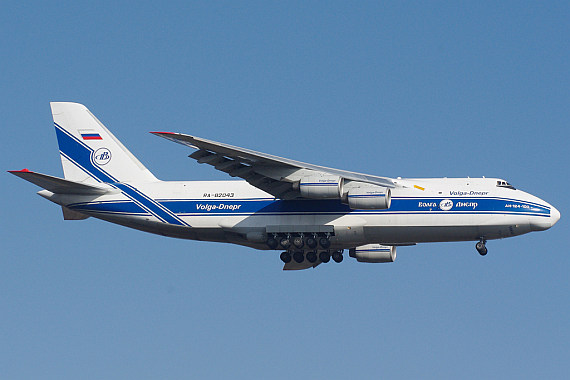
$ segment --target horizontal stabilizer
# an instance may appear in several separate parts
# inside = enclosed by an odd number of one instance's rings
[[[34,172],[30,171],[27,168],[19,171],[9,171],[9,173],[13,174],[42,188],[47,190],[56,194],[76,194],[87,195],[94,194],[92,195],[104,194],[108,192],[111,188],[104,188],[96,186],[84,184],[67,180],[60,178]]]

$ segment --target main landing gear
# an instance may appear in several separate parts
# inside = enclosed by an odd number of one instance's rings
[[[343,258],[342,251],[334,251],[332,254],[333,261],[336,261],[334,262],[339,263],[343,261]]]
[[[266,243],[269,249],[274,249],[281,248],[286,250],[280,254],[280,259],[286,264],[290,263],[293,261],[299,264],[303,263],[305,260],[312,264],[320,260],[323,263],[328,263],[332,258],[335,262],[339,263],[343,261],[343,250],[331,250],[331,233],[275,233],[267,237]]]
[[[312,250],[316,250],[320,245],[321,249],[328,250],[332,244],[330,240],[331,234],[329,233],[322,233],[306,234],[300,233],[296,234],[292,233],[276,233],[267,237],[266,243],[269,248],[273,250],[274,249],[281,248],[287,250],[302,250],[305,246]]]
[[[292,258],[290,253],[287,251],[280,253],[280,259],[286,264],[290,262]]]
[[[343,261],[343,250],[337,250],[333,251],[328,250],[324,251],[320,251],[317,256],[317,251],[309,251],[305,253],[304,251],[285,251],[280,254],[280,259],[286,264],[291,262],[292,260],[300,264],[306,259],[308,262],[313,263],[317,262],[319,260],[324,263],[328,263],[332,257],[333,261],[339,263]]]
[[[482,238],[479,242],[476,243],[476,249],[481,256],[485,256],[488,252],[487,248],[486,247],[486,240]]]

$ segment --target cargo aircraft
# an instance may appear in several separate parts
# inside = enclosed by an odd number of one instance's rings
[[[62,207],[65,220],[79,220],[92,217],[147,232],[178,238],[238,244],[261,250],[279,251],[285,270],[306,269],[331,261],[342,262],[345,249],[358,262],[373,263],[393,262],[396,258],[396,247],[426,242],[476,241],[476,250],[482,255],[487,254],[486,241],[549,229],[560,219],[560,213],[556,208],[535,196],[516,189],[503,179],[489,178],[440,178],[418,179],[390,178],[352,172],[305,163],[184,134],[169,132],[150,132],[158,136],[194,149],[189,157],[242,180],[214,181],[160,181],[82,104],[55,101],[51,106],[65,179],[22,169],[11,173],[43,188],[38,194]]]

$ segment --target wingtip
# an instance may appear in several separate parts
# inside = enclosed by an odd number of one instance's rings
[[[25,168],[21,170],[8,170],[9,173],[30,173],[31,171],[26,168]]]
[[[172,132],[155,131],[150,131],[149,133],[156,135],[176,135],[176,133]]]

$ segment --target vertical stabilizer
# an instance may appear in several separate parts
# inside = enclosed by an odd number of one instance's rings
[[[138,181],[145,182],[158,180],[85,106],[77,103],[61,102],[51,102],[51,106],[65,178],[69,180],[86,183]]]

